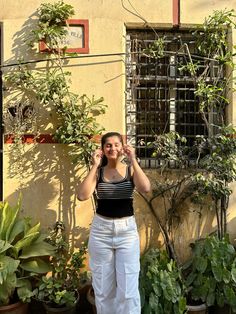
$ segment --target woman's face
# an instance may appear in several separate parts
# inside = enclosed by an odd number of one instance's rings
[[[102,149],[105,156],[109,159],[116,159],[120,156],[122,155],[123,151],[123,146],[121,141],[119,137],[117,136],[113,136],[107,138],[105,143]]]

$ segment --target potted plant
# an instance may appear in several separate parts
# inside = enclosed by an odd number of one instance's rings
[[[85,255],[87,252],[87,244],[85,243],[78,251],[74,251],[70,244],[66,239],[64,224],[61,222],[56,222],[54,229],[49,233],[48,242],[56,247],[56,254],[52,256],[50,261],[52,269],[51,273],[42,277],[36,295],[37,299],[43,302],[45,308],[48,314],[58,312],[67,314],[72,313],[75,309],[79,299],[79,295],[78,290],[81,283],[81,270],[84,266]]]
[[[159,313],[168,313],[181,314],[186,312],[186,291],[180,270],[173,259],[170,259],[165,251],[161,251],[157,249],[152,248],[144,254],[141,258],[140,288],[142,309],[142,313],[146,314]]]
[[[54,249],[50,244],[45,242],[46,235],[41,234],[39,223],[33,226],[32,226],[29,218],[20,218],[19,214],[21,207],[21,201],[20,198],[16,206],[10,206],[8,202],[1,202],[0,205],[0,313],[26,313],[27,309],[27,302],[29,302],[34,295],[36,290],[32,283],[37,281],[42,275],[51,270],[50,265],[47,257],[48,257],[54,253]]]
[[[228,305],[231,308],[233,312],[236,312],[236,256],[234,247],[230,244],[228,235],[221,239],[214,235],[195,242],[192,247],[193,251],[193,255],[191,261],[185,268],[190,270],[187,276],[186,283],[192,300],[201,300],[209,306],[216,305],[222,309],[224,305]]]

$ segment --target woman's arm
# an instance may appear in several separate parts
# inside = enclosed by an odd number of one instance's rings
[[[129,145],[124,145],[124,151],[127,156],[129,159],[130,160],[133,171],[133,179],[136,189],[141,193],[147,193],[151,191],[151,186],[150,182],[148,178],[139,165],[136,159],[135,152],[133,147]]]
[[[99,148],[98,150],[96,150],[92,156],[93,161],[93,165],[88,174],[82,182],[78,185],[77,192],[77,198],[81,201],[83,201],[89,199],[92,195],[96,187],[97,179],[97,170],[100,164],[102,156],[102,152]]]

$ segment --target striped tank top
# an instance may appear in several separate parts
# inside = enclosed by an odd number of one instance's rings
[[[122,180],[114,182],[108,182],[104,180],[104,167],[100,168],[98,178],[96,189],[97,197],[97,207],[96,212],[101,215],[108,217],[115,218],[119,218],[128,216],[132,216],[134,214],[133,207],[133,196],[134,186],[130,168],[131,167],[127,166],[126,171],[126,175]]]

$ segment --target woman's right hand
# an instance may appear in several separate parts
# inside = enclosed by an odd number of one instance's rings
[[[100,163],[101,165],[102,156],[103,158],[103,153],[101,149],[96,149],[92,155],[92,164],[98,167],[99,167]]]

